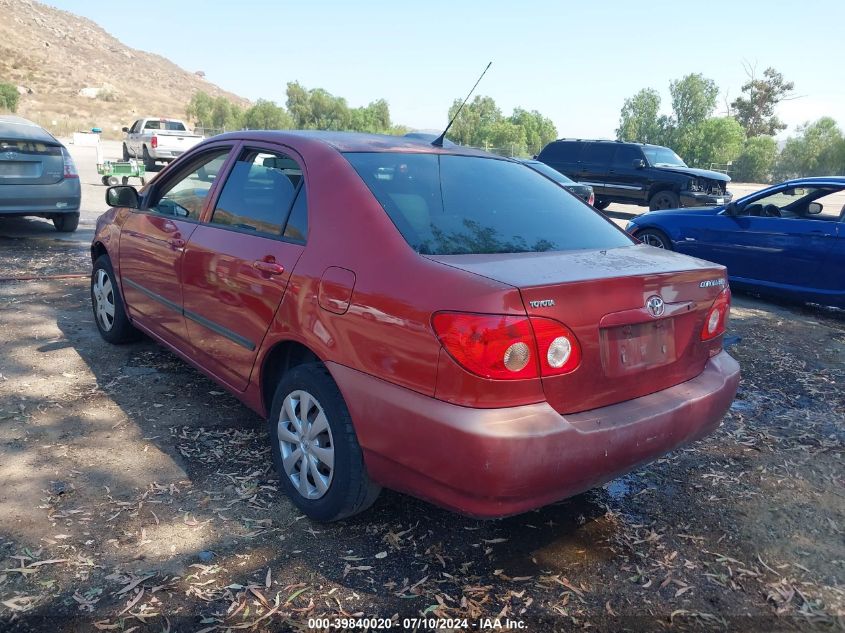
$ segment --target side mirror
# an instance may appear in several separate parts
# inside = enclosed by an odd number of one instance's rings
[[[127,133],[129,132],[129,128],[127,127],[122,127],[122,131],[125,133]]]
[[[733,217],[737,216],[739,212],[737,206],[735,202],[730,202],[725,208],[725,215]]]
[[[642,169],[646,167],[646,163],[644,159],[634,159],[632,162],[632,166],[636,169]]]
[[[816,202],[812,202],[808,204],[807,213],[810,215],[816,215],[821,213],[823,209],[823,204]]]
[[[111,207],[122,207],[134,209],[140,208],[140,199],[138,193],[134,187],[126,185],[114,186],[108,188],[105,195],[106,203]]]

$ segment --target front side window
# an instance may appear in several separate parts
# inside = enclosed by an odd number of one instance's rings
[[[621,168],[632,168],[635,160],[643,160],[643,152],[637,147],[626,145],[621,145],[616,148],[616,152],[614,158],[614,167]]]
[[[838,218],[841,211],[840,205],[845,199],[842,195],[840,189],[835,187],[789,187],[758,198],[742,206],[739,214],[745,216],[815,219],[821,220]]]
[[[173,179],[168,181],[160,190],[156,190],[149,211],[161,214],[187,219],[198,220],[202,211],[207,196],[220,170],[223,166],[230,150],[225,148],[207,154],[198,162],[191,165]]]
[[[586,249],[605,249],[631,245],[634,241],[590,207],[544,176],[524,165],[512,161],[468,156],[380,152],[376,153],[345,153],[346,157],[369,188],[409,244],[420,253],[441,255],[554,251]]]
[[[284,154],[246,148],[235,164],[223,187],[211,219],[212,224],[276,236],[281,236],[302,179],[302,170],[296,161]]]

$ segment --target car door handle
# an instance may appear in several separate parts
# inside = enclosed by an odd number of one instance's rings
[[[182,248],[186,245],[186,241],[183,239],[174,237],[169,239],[168,238],[168,243],[171,247],[175,249]]]
[[[285,272],[284,266],[274,262],[261,260],[257,260],[252,263],[253,268],[263,273],[271,275],[281,275]]]

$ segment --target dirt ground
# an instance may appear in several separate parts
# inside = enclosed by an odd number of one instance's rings
[[[264,422],[193,369],[148,340],[118,348],[103,343],[95,329],[85,277],[0,282],[0,629],[30,631],[146,631],[309,630],[309,618],[385,618],[394,630],[406,630],[405,618],[458,618],[448,630],[495,630],[496,618],[528,631],[845,631],[845,389],[845,315],[840,311],[775,304],[737,295],[729,333],[742,339],[731,349],[744,371],[740,393],[718,432],[602,488],[541,510],[495,522],[466,519],[396,493],[385,492],[369,513],[335,525],[312,524],[281,496],[270,460]],[[88,273],[87,243],[103,190],[88,178],[82,228],[74,237],[60,238],[39,220],[0,220],[0,276]]]

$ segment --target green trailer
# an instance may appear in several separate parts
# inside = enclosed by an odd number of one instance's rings
[[[103,185],[112,186],[120,184],[128,184],[130,178],[139,178],[141,185],[145,185],[145,168],[143,163],[131,158],[129,161],[104,161],[97,165],[97,171],[102,177],[102,181]]]

